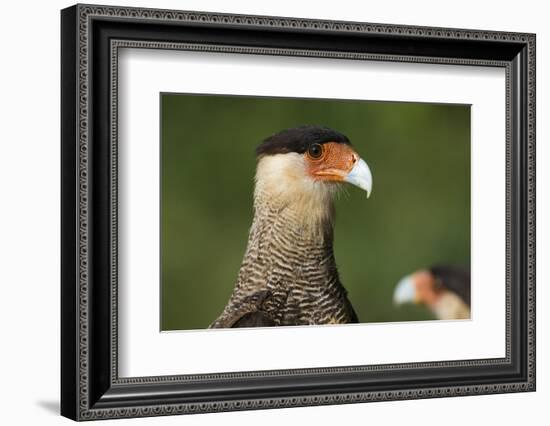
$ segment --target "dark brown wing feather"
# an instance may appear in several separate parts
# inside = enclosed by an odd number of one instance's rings
[[[235,322],[232,326],[232,328],[251,327],[270,327],[276,325],[275,321],[265,313],[261,311],[257,311],[255,312],[251,312],[244,315]]]
[[[227,328],[250,327],[271,326],[275,325],[273,319],[269,317],[262,307],[264,303],[272,297],[270,290],[261,290],[245,297],[237,304],[231,305],[232,309],[228,310],[227,306],[223,314],[213,323],[210,326],[210,328]]]

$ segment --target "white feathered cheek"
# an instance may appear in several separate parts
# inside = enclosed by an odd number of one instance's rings
[[[292,153],[277,154],[262,157],[258,163],[256,175],[256,188],[267,192],[273,196],[282,195],[290,196],[295,195],[299,192],[313,190],[315,182],[307,173],[305,160],[302,154],[292,152]]]

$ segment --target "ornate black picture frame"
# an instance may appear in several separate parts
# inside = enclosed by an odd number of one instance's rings
[[[77,420],[148,416],[238,410],[499,393],[535,390],[535,34],[343,22],[85,5],[76,5],[61,12],[62,88],[62,280],[61,415]],[[505,358],[418,363],[174,376],[119,378],[117,362],[117,101],[117,54],[120,47],[193,50],[253,54],[464,65],[484,65],[506,69],[506,205],[506,353]]]

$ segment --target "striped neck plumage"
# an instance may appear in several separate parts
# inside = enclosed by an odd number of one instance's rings
[[[310,200],[300,200],[296,202],[290,202],[286,199],[274,198],[266,193],[259,193],[255,198],[253,228],[257,228],[262,234],[263,240],[285,240],[289,247],[296,245],[307,245],[311,248],[318,247],[332,247],[333,235],[333,225],[334,209],[331,200],[320,206]]]

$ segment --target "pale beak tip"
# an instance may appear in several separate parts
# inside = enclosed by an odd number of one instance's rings
[[[354,185],[366,191],[368,200],[372,192],[372,174],[367,164],[363,159],[359,159],[355,164],[351,171],[346,175],[345,181]]]
[[[415,298],[415,288],[414,281],[410,275],[405,277],[400,280],[395,288],[393,296],[393,301],[394,305],[401,305],[401,304],[414,302]]]

